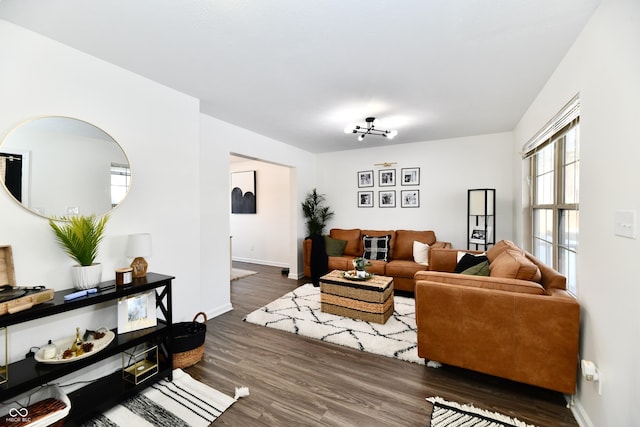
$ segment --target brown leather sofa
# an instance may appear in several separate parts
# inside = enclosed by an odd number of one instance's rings
[[[578,358],[580,307],[575,298],[566,291],[566,278],[511,242],[500,241],[486,253],[489,263],[490,276],[476,276],[452,273],[458,260],[458,251],[450,249],[435,249],[431,251],[430,270],[417,272],[415,298],[419,357],[569,394],[575,393]]]
[[[343,240],[347,242],[342,256],[328,256],[328,262],[329,270],[342,270],[347,271],[353,269],[352,260],[364,255],[363,240],[364,235],[375,237],[390,235],[391,237],[389,244],[390,256],[389,261],[371,260],[371,266],[367,267],[367,271],[374,274],[389,276],[394,278],[394,289],[413,292],[415,283],[414,276],[416,272],[428,269],[426,265],[414,262],[413,251],[413,242],[417,241],[428,244],[430,249],[451,247],[450,243],[437,241],[435,233],[430,230],[421,231],[411,230],[377,230],[343,229],[334,228],[330,230],[329,236],[334,239]],[[303,251],[304,273],[306,277],[311,277],[311,261],[312,241],[308,239],[303,242]]]

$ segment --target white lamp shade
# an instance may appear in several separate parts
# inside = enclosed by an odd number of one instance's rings
[[[133,258],[140,257],[147,257],[151,256],[151,235],[148,233],[140,233],[138,234],[133,234],[128,236],[126,251],[126,256]]]
[[[469,215],[493,215],[493,192],[484,190],[471,190],[469,198]]]

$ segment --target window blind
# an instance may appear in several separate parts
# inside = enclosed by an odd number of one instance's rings
[[[524,145],[522,150],[523,154],[523,158],[527,158],[531,156],[550,142],[554,136],[561,132],[570,125],[573,125],[579,121],[580,111],[580,100],[578,94],[568,103],[532,138]]]

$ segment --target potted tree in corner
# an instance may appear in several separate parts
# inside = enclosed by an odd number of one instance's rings
[[[310,266],[312,282],[314,286],[319,286],[319,277],[327,272],[328,268],[328,257],[326,252],[325,241],[324,237],[322,236],[326,223],[334,214],[329,207],[324,205],[325,199],[324,194],[318,194],[317,190],[314,188],[312,192],[308,193],[302,205],[303,213],[306,219],[307,239],[311,240]]]
[[[308,193],[302,205],[303,213],[306,219],[307,236],[322,235],[327,221],[335,214],[328,206],[324,206],[325,198],[324,194],[318,194],[316,189],[314,188],[312,192]]]
[[[79,263],[72,267],[72,278],[74,289],[89,289],[94,287],[101,281],[102,273],[102,264],[94,262],[98,252],[98,247],[104,237],[104,229],[109,218],[107,214],[99,219],[96,215],[84,216],[63,217],[56,220],[64,223],[59,225],[54,219],[50,219],[49,223],[55,234],[58,243],[72,259]]]

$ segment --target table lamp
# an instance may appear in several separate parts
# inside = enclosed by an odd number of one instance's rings
[[[129,257],[134,258],[130,266],[133,268],[133,278],[141,278],[146,276],[148,264],[144,258],[151,256],[151,235],[148,233],[140,233],[138,234],[132,234],[128,236],[126,251],[126,256]]]

